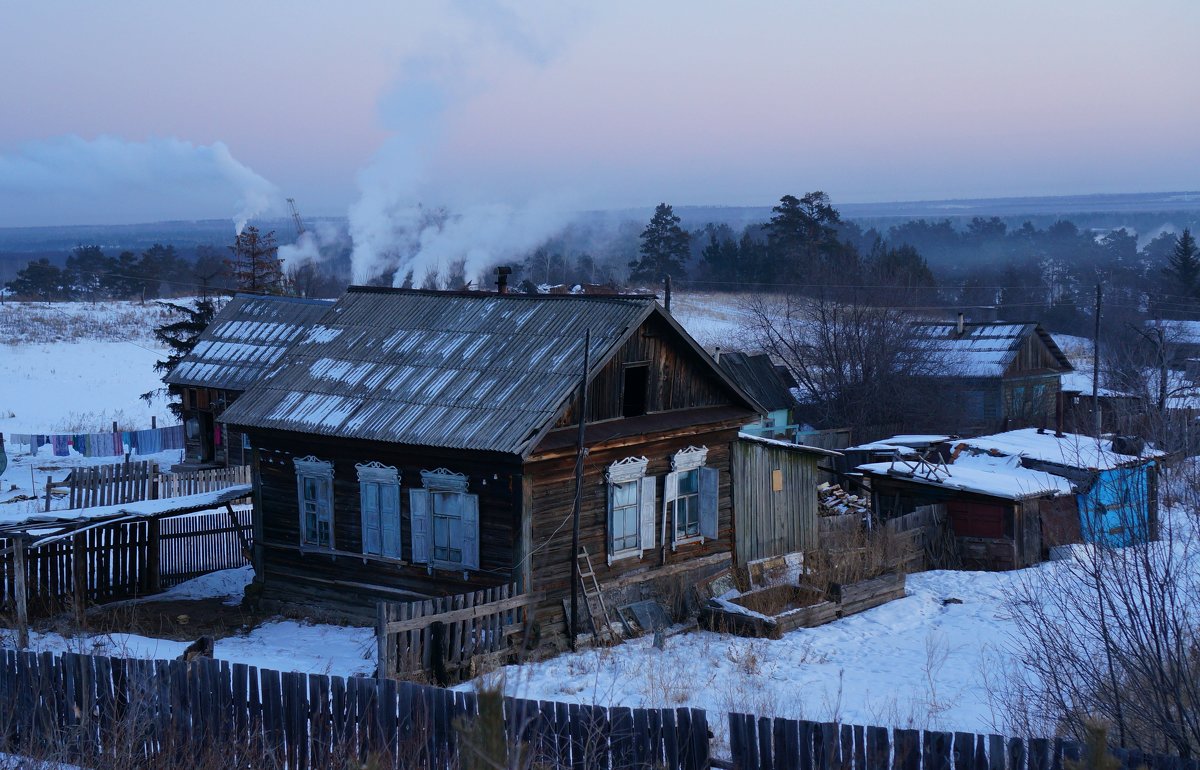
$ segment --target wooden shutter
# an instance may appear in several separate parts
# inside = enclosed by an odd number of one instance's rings
[[[381,530],[381,555],[391,558],[401,558],[401,536],[399,490],[399,485],[394,483],[382,483],[380,487],[380,507],[379,518]]]
[[[610,567],[613,562],[613,555],[615,551],[614,535],[615,517],[615,496],[617,485],[613,483],[607,483],[607,518],[608,522],[607,527],[607,563]]]
[[[379,499],[382,495],[382,484],[375,484],[379,491],[379,495],[372,494],[373,482],[360,482],[361,517],[362,521],[362,545],[364,554],[381,554],[380,510]]]
[[[318,503],[319,517],[325,519],[328,523],[329,542],[324,545],[332,549],[335,545],[334,530],[334,523],[332,499],[332,492],[333,482],[332,478],[325,478],[318,485]]]
[[[664,544],[668,537],[674,551],[677,538],[676,534],[677,530],[674,520],[672,508],[673,503],[678,494],[678,480],[681,472],[671,472],[664,477],[663,514]]]
[[[479,536],[478,495],[464,495],[458,495],[462,521],[462,541],[463,567],[469,569],[479,569]]]
[[[410,489],[410,506],[412,549],[412,562],[417,563],[429,563],[430,506],[429,493],[423,489]]]
[[[641,552],[653,550],[655,546],[655,507],[656,477],[647,477],[639,480],[639,515],[640,531],[639,546]]]
[[[716,468],[700,467],[698,471],[699,477],[699,499],[700,513],[699,517],[700,533],[703,538],[716,539],[718,530],[718,494],[719,472]]]
[[[304,476],[298,471],[296,472],[297,490],[297,495],[299,518],[299,539],[302,546],[308,543],[307,537],[304,489]]]

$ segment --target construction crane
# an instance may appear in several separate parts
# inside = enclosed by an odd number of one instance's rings
[[[298,237],[304,234],[305,230],[297,207],[294,198],[287,198],[286,200],[288,204]]]

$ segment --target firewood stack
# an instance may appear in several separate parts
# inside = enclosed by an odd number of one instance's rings
[[[869,499],[863,496],[848,494],[839,484],[823,483],[818,486],[818,516],[836,516],[850,514],[865,516],[870,512],[870,504]]]

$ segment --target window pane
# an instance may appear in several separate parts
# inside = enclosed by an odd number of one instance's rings
[[[614,505],[617,507],[628,505],[636,505],[637,501],[637,482],[628,482],[615,485],[614,490]]]
[[[678,480],[678,492],[681,496],[698,492],[698,469],[693,469],[684,473]]]
[[[311,477],[305,477],[303,485],[304,493],[304,499],[307,501],[315,501],[318,496],[318,479]]]

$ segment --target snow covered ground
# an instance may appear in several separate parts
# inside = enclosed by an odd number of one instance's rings
[[[672,315],[701,345],[710,350],[714,347],[737,350],[753,350],[752,332],[749,326],[750,315],[745,306],[749,299],[747,295],[724,293],[675,293],[672,299]]]
[[[216,640],[213,651],[216,658],[277,670],[350,676],[357,674],[373,674],[375,670],[375,637],[373,628],[351,627],[307,622],[281,618],[263,623],[243,634]],[[66,637],[59,633],[33,632],[30,647],[33,651],[68,652],[151,659],[171,659],[179,656],[190,643],[124,633],[108,633]],[[240,603],[245,586],[254,577],[250,567],[212,573],[178,585],[166,592],[137,601],[156,601],[223,598],[228,606]],[[10,631],[3,631],[2,646],[14,646]]]

